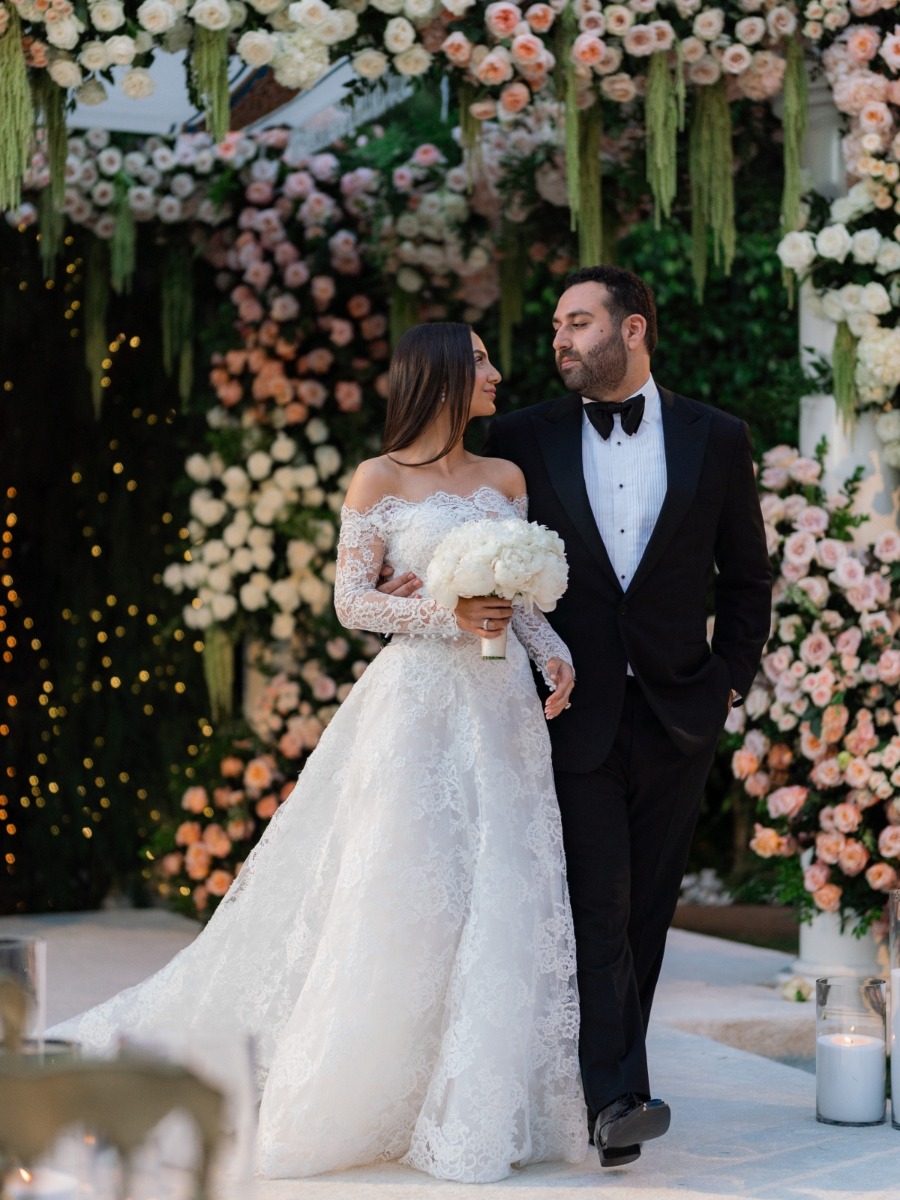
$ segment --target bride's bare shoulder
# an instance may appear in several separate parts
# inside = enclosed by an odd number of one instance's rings
[[[489,485],[502,492],[512,499],[519,497],[526,494],[526,483],[524,475],[520,468],[510,461],[502,458],[481,458],[484,476]]]
[[[361,511],[370,508],[385,496],[396,493],[397,483],[397,467],[386,455],[362,461],[354,473],[346,494],[345,503],[348,507]]]

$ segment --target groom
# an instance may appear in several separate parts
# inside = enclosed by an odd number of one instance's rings
[[[746,425],[734,416],[657,386],[650,369],[657,338],[655,302],[648,286],[628,270],[606,265],[580,270],[569,276],[554,315],[554,355],[568,395],[493,420],[484,453],[516,462],[526,476],[530,518],[557,531],[565,541],[570,587],[549,619],[572,652],[577,677],[571,708],[549,724],[575,929],[581,1014],[580,1059],[591,1133],[603,1166],[623,1165],[640,1157],[641,1143],[667,1132],[669,1105],[651,1098],[644,1034],[714,747],[731,707],[748,694],[770,626],[771,574]],[[707,642],[707,614],[711,583],[716,613],[711,645]]]

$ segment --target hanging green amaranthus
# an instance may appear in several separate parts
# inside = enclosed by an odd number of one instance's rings
[[[654,214],[655,226],[659,230],[663,216],[668,220],[677,189],[677,136],[679,128],[683,128],[683,101],[679,104],[678,80],[684,81],[678,61],[673,72],[667,52],[659,51],[651,55],[645,97],[646,149],[646,168],[647,180],[654,198],[655,210]]]
[[[784,181],[781,212],[781,236],[798,228],[802,194],[801,173],[802,148],[806,133],[808,112],[807,81],[802,43],[799,32],[788,44],[783,96],[784,172]],[[792,305],[794,295],[794,273],[785,267],[781,273]]]
[[[228,132],[230,115],[230,99],[228,83],[228,41],[229,35],[227,30],[211,30],[197,25],[191,65],[197,94],[205,110],[207,125],[215,141],[220,142]]]
[[[110,245],[110,280],[114,291],[118,294],[126,294],[130,291],[136,263],[136,225],[134,215],[128,200],[128,188],[124,181],[118,180],[116,186],[116,199],[114,203],[115,226]]]
[[[471,114],[471,105],[475,99],[475,90],[471,84],[464,82],[460,85],[458,93],[460,144],[463,154],[463,160],[467,173],[469,189],[471,190],[480,160],[483,131],[483,123]]]
[[[729,275],[736,250],[736,236],[734,212],[733,160],[731,115],[724,82],[721,78],[714,84],[697,88],[689,142],[689,166],[691,194],[694,283],[698,299],[702,299],[708,267],[708,236],[712,236],[714,263]]]
[[[846,322],[841,322],[837,328],[832,355],[833,382],[835,402],[845,428],[852,426],[855,416],[857,398],[856,375],[858,340],[851,332]]]
[[[0,211],[18,208],[21,200],[21,181],[28,165],[33,126],[32,102],[22,41],[21,20],[15,6],[11,4],[6,6],[10,18],[6,30],[0,38]]]
[[[227,632],[218,625],[212,625],[205,631],[203,639],[203,668],[210,704],[210,717],[214,724],[227,720],[231,716],[233,709],[234,671],[234,652],[231,640]]]
[[[169,245],[165,256],[161,284],[161,321],[163,364],[166,374],[170,376],[178,360],[178,389],[181,400],[186,401],[189,397],[193,380],[191,344],[193,337],[194,295],[193,290],[193,257],[189,248],[179,242]]]
[[[65,197],[65,170],[68,153],[68,132],[66,122],[66,93],[44,72],[38,72],[34,85],[34,106],[46,133],[46,145],[50,174],[50,190],[54,207],[58,210],[62,208]]]
[[[580,166],[578,174],[578,213],[579,261],[582,266],[596,265],[603,260],[602,185],[600,154],[603,127],[600,102],[598,98],[589,108],[578,110],[578,155]]]
[[[106,243],[96,238],[91,238],[86,253],[84,302],[83,307],[85,364],[91,379],[91,392],[95,417],[99,419],[102,403],[103,389],[102,380],[106,374],[102,364],[108,353],[107,316],[110,293],[110,262]]]
[[[53,277],[57,257],[62,241],[65,225],[65,216],[53,202],[52,186],[40,190],[38,201],[39,248],[44,279]]]
[[[527,266],[527,256],[521,226],[511,221],[504,221],[501,240],[500,281],[500,312],[499,353],[501,369],[505,375],[512,371],[512,337],[514,328],[521,320],[523,312],[523,283]]]

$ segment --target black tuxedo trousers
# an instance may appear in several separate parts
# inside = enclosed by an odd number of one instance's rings
[[[576,940],[581,1016],[581,1069],[588,1109],[594,1113],[625,1092],[650,1095],[644,1040],[647,1022],[703,790],[732,689],[745,696],[755,675],[771,620],[771,572],[746,426],[735,417],[660,388],[667,475],[667,494],[650,540],[628,589],[621,589],[590,507],[582,471],[582,400],[573,394],[492,421],[484,453],[515,461],[526,477],[530,518],[557,531],[566,545],[570,587],[549,619],[572,653],[576,676],[571,708],[550,724],[555,779],[561,813]],[[714,597],[715,623],[711,644],[706,635],[710,588]]]

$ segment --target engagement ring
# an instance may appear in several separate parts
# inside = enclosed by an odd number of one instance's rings
[[[489,618],[485,618],[482,623],[482,629],[488,632],[490,628],[489,623]]]

